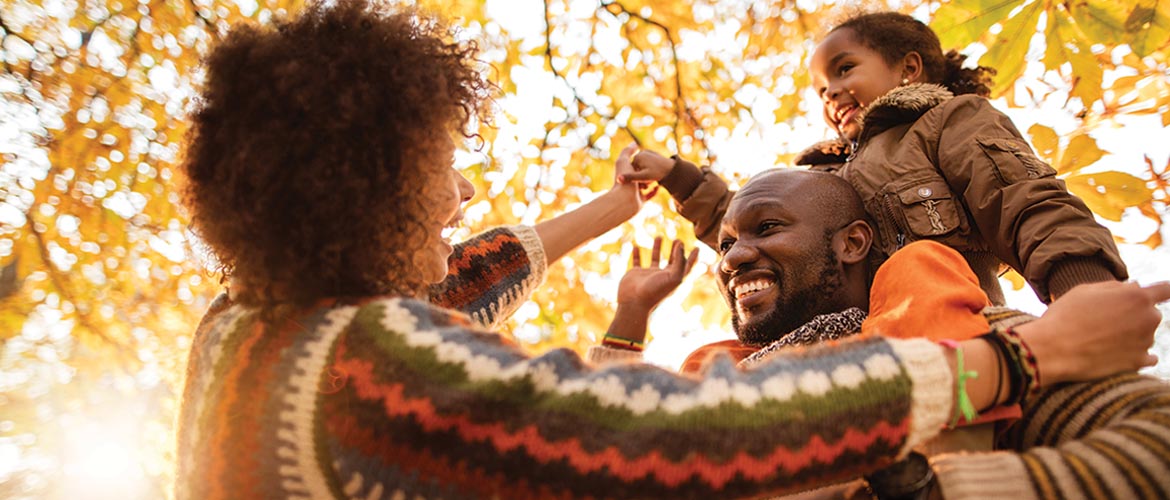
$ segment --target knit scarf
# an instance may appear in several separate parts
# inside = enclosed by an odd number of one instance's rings
[[[840,312],[819,315],[786,335],[753,353],[738,363],[739,368],[747,368],[755,366],[774,353],[785,347],[792,346],[813,345],[854,335],[860,332],[862,324],[868,315],[859,308],[853,307]]]

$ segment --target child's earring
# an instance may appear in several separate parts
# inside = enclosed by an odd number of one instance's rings
[[[904,77],[901,83],[903,84],[901,85],[905,85],[909,84],[909,79]]]

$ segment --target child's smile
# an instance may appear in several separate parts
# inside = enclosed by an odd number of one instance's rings
[[[855,140],[860,131],[861,125],[859,119],[864,109],[876,99],[903,83],[904,67],[901,63],[891,65],[875,50],[863,44],[851,29],[842,29],[832,33],[817,47],[810,65],[813,84],[823,103],[825,120],[846,140]]]

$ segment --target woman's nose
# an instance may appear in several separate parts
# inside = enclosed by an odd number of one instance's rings
[[[462,172],[457,171],[458,179],[458,188],[460,196],[462,202],[466,202],[471,200],[475,194],[475,186],[464,176]]]

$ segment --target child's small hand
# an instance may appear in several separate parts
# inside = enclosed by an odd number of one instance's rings
[[[634,154],[629,163],[625,165],[619,164],[617,170],[618,183],[643,182],[657,182],[670,173],[674,165],[674,160],[648,150],[641,150]]]
[[[623,193],[623,198],[628,199],[632,208],[631,217],[641,207],[644,202],[652,198],[658,192],[658,186],[647,182],[622,180],[623,172],[634,172],[630,159],[635,155],[638,149],[636,144],[631,143],[619,153],[615,166],[615,174],[614,185],[610,192]]]

